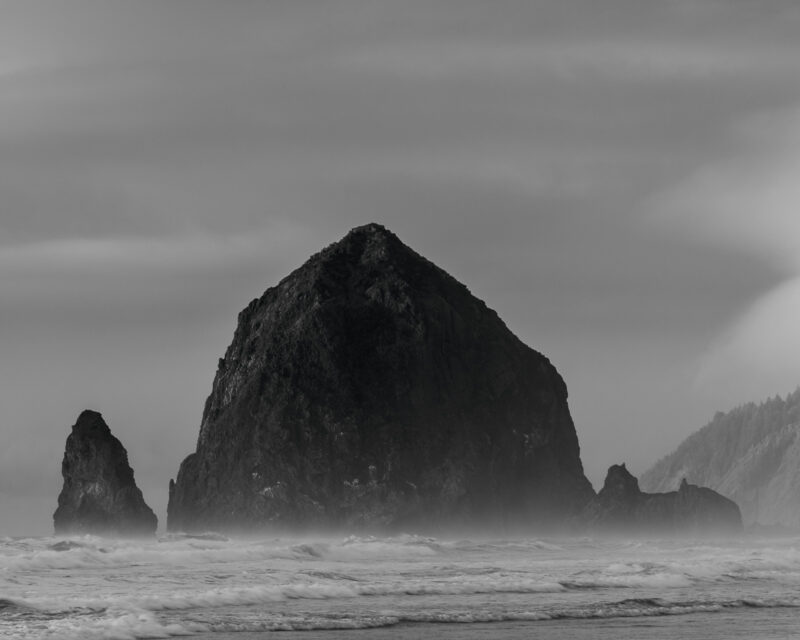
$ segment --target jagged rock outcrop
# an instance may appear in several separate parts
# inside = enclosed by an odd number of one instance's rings
[[[603,487],[596,497],[588,503],[580,517],[580,522],[591,531],[598,532],[681,534],[692,533],[736,532],[742,529],[741,514],[736,503],[708,488],[690,484],[683,480],[677,491],[662,493],[645,493],[640,490],[638,481],[623,464],[610,466]]]
[[[734,500],[741,508],[744,522],[748,525],[757,523],[768,526],[800,527],[800,425],[800,388],[784,399],[777,396],[760,404],[748,403],[727,413],[718,412],[710,423],[689,437],[672,453],[661,460],[642,476],[642,485],[649,490],[664,491],[676,488],[682,479],[713,488]]]
[[[157,517],[145,503],[141,492],[136,485],[132,469],[129,465],[126,451],[118,439],[112,435],[100,413],[88,410],[82,412],[67,439],[62,465],[63,487],[58,499],[58,507],[53,516],[56,535],[73,534],[85,534],[133,536],[154,534],[157,526]]]
[[[319,526],[354,528],[457,525],[549,526],[578,511],[594,493],[584,475],[564,382],[547,358],[523,344],[487,306],[453,278],[403,244],[396,236],[376,223],[357,228],[309,260],[241,312],[233,340],[221,361],[204,411],[196,451],[184,460],[175,482],[170,482],[168,529],[187,530]]]

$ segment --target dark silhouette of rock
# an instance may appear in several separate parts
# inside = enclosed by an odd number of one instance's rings
[[[54,515],[55,534],[59,535],[70,534],[126,535],[153,535],[157,526],[157,517],[145,503],[141,492],[135,484],[133,472],[129,465],[126,451],[118,439],[112,435],[100,413],[88,410],[82,412],[66,441],[66,447],[62,465],[64,484],[58,499],[58,507]]]
[[[212,391],[206,403],[195,453],[184,459],[175,482],[170,482],[168,529],[190,530],[318,526],[361,528],[434,527],[461,524],[489,526],[548,526],[578,512],[594,494],[583,473],[576,433],[568,410],[566,385],[547,358],[523,344],[488,307],[452,277],[410,249],[381,225],[371,224],[352,230],[345,238],[317,254],[241,312],[233,340],[219,364]]]
[[[638,481],[623,464],[610,466],[603,487],[594,499],[587,504],[580,518],[583,524],[592,531],[629,533],[642,532],[652,532],[665,534],[729,532],[737,532],[742,530],[741,514],[736,503],[708,488],[692,485],[683,480],[678,490],[666,493],[644,493],[639,488]]]

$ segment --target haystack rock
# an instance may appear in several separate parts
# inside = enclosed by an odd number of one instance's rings
[[[448,274],[410,249],[384,227],[369,223],[314,256],[241,312],[232,342],[220,362],[202,418],[196,450],[182,462],[176,481],[170,483],[168,526],[170,530],[324,527],[359,529],[436,528],[452,525],[551,527],[577,512],[594,495],[580,462],[578,441],[568,407],[566,385],[547,358],[523,344],[488,307]]]
[[[136,485],[125,449],[117,438],[113,436],[100,413],[88,410],[81,413],[67,440],[62,466],[64,484],[58,499],[58,507],[54,515],[55,535],[74,534],[85,534],[133,536],[154,534],[157,526],[157,517],[145,503],[141,492]]]
[[[689,484],[684,480],[677,491],[665,493],[645,493],[640,490],[638,480],[621,464],[610,467],[603,487],[596,497],[586,506],[581,517],[582,522],[592,531],[599,532],[684,534],[740,532],[742,528],[741,514],[736,503],[708,488]]]

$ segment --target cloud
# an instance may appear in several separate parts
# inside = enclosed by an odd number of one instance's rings
[[[655,200],[653,219],[683,234],[695,242],[727,247],[750,254],[780,269],[785,278],[770,291],[756,299],[722,330],[697,364],[696,384],[700,388],[726,389],[733,396],[754,398],[792,389],[800,383],[800,266],[800,182],[800,108],[777,112],[761,113],[740,123],[734,130],[734,152],[728,159],[703,167],[685,181]]]
[[[704,355],[700,363],[696,379],[699,388],[716,387],[730,390],[736,399],[731,402],[737,404],[745,400],[789,392],[800,384],[800,281],[800,276],[785,282],[759,299],[738,318],[710,348]],[[751,393],[740,395],[746,390]]]
[[[766,70],[790,72],[792,57],[778,48],[749,51],[741,46],[710,45],[694,42],[634,40],[611,40],[549,41],[541,39],[513,43],[459,40],[444,42],[425,42],[402,46],[392,44],[367,46],[343,54],[334,61],[339,66],[346,69],[437,79],[446,76],[463,76],[490,73],[504,76],[537,73],[549,73],[561,78],[572,78],[590,75],[619,79],[656,80],[676,78],[701,79],[716,75],[733,76],[762,72]]]
[[[14,272],[55,272],[106,269],[126,269],[161,270],[167,268],[191,269],[203,267],[213,267],[222,263],[244,259],[258,251],[261,241],[258,235],[220,237],[205,235],[193,235],[181,237],[141,237],[69,238],[8,246],[0,248],[0,269],[7,274]]]
[[[800,200],[800,182],[796,179],[800,172],[800,109],[779,113],[761,114],[737,126],[734,156],[726,161],[703,167],[683,183],[658,198],[655,204],[655,218],[697,235],[704,242],[729,245],[780,265],[792,272],[800,272],[800,216],[797,211]]]
[[[201,323],[222,314],[225,308],[238,308],[297,265],[297,255],[308,253],[308,244],[317,247],[305,226],[280,223],[256,230],[248,235],[225,235],[195,234],[182,236],[138,237],[67,238],[0,247],[0,297],[4,302],[0,317],[6,331],[0,342],[16,333],[17,338],[45,331],[47,335],[69,340],[100,330],[120,333],[158,326],[164,331]]]

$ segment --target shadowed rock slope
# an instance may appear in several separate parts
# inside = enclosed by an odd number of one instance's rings
[[[567,404],[567,387],[548,359],[523,344],[487,306],[441,269],[415,253],[384,227],[372,224],[358,228],[316,255],[241,312],[233,340],[221,361],[202,418],[196,451],[184,460],[174,483],[170,482],[168,529],[183,530],[321,526],[389,529],[408,525],[436,527],[456,524],[546,526],[577,512],[593,494],[580,462],[578,442]]]
[[[645,493],[640,490],[638,480],[622,465],[612,465],[608,471],[604,486],[595,498],[584,509],[581,520],[591,531],[600,532],[682,534],[737,532],[743,528],[739,507],[732,501],[710,489],[689,484],[683,479],[677,491],[662,493]]]
[[[663,491],[675,489],[682,478],[713,488],[734,500],[740,505],[745,524],[780,525],[800,528],[800,389],[784,398],[777,396],[760,404],[748,403],[726,413],[718,412],[710,423],[689,437],[672,453],[662,459],[642,476],[642,484],[650,490]]]
[[[136,485],[132,469],[128,463],[127,452],[118,439],[112,435],[100,413],[88,410],[81,413],[67,440],[62,466],[64,484],[58,499],[58,506],[54,516],[55,534],[140,535],[153,535],[157,526],[157,517],[145,503],[141,492]]]

